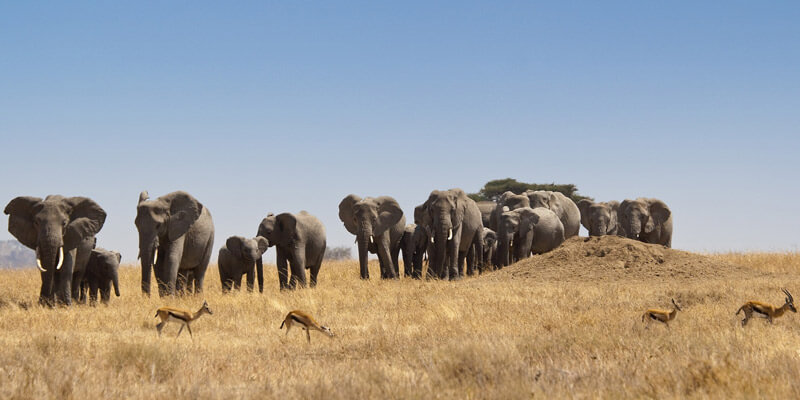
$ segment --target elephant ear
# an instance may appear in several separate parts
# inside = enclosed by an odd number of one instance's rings
[[[167,226],[169,240],[173,241],[186,234],[194,223],[200,216],[204,206],[192,196],[185,192],[179,191],[163,197],[170,205],[169,212],[169,218]]]
[[[297,220],[295,216],[290,213],[283,213],[276,216],[275,231],[276,237],[282,240],[283,244],[288,245],[294,243],[297,239]]]
[[[360,201],[362,201],[360,197],[354,194],[350,194],[341,201],[339,205],[339,216],[340,220],[344,223],[345,228],[352,234],[356,235],[358,231],[358,228],[354,221],[353,206]]]
[[[610,201],[605,203],[610,211],[610,217],[609,228],[608,234],[613,235],[618,235],[621,223],[619,217],[620,207],[620,203],[616,201]]]
[[[147,191],[142,191],[139,196],[138,204],[140,204],[145,201],[149,200],[149,195]]]
[[[38,242],[38,233],[35,228],[33,219],[35,212],[34,207],[43,200],[40,198],[23,196],[15,198],[8,203],[4,210],[5,214],[9,215],[8,231],[24,245],[32,249],[36,249]]]
[[[469,201],[473,201],[467,197],[465,192],[461,189],[452,189],[453,197],[452,195],[453,202],[452,206],[455,211],[455,221],[459,221],[463,223],[466,214],[466,210],[469,205]]]
[[[375,199],[378,203],[378,219],[373,230],[375,235],[379,235],[398,223],[403,216],[403,212],[398,203],[394,198],[387,196],[382,196]]]
[[[117,260],[117,264],[119,264],[121,261],[121,253],[117,252],[114,252],[114,254]]]
[[[594,204],[591,200],[583,199],[577,203],[580,213],[580,220],[582,225],[588,230],[590,229],[590,221],[589,214],[591,206]]]
[[[230,236],[226,241],[226,247],[233,257],[237,259],[242,259],[243,257],[242,251],[243,243],[244,238],[237,236]]]
[[[645,230],[648,233],[652,232],[655,228],[655,224],[661,225],[668,220],[671,215],[671,211],[663,201],[656,199],[651,199],[647,201],[649,205],[650,217],[646,225]]]
[[[255,240],[258,246],[258,250],[260,254],[262,254],[266,252],[270,245],[269,240],[262,236],[257,236],[257,237],[253,239]]]
[[[95,235],[102,229],[106,218],[106,213],[97,203],[90,199],[85,197],[71,197],[63,200],[69,207],[70,221],[66,229],[64,236],[64,245],[65,249],[71,249],[75,248],[85,239]]]

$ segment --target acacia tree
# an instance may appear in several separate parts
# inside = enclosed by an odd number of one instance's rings
[[[519,182],[512,178],[507,178],[489,181],[476,193],[471,193],[467,195],[475,201],[496,201],[503,192],[510,191],[516,194],[520,194],[528,190],[540,190],[560,192],[577,203],[580,199],[585,199],[594,200],[590,197],[584,196],[577,193],[578,189],[574,184],[555,184],[557,183],[543,184]]]

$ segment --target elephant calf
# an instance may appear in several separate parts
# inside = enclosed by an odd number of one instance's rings
[[[119,284],[119,267],[121,259],[121,254],[117,252],[107,250],[100,248],[92,249],[80,287],[81,291],[79,300],[82,303],[86,301],[86,291],[88,290],[91,304],[95,304],[97,300],[97,295],[99,290],[101,301],[106,305],[110,299],[110,291],[113,284],[116,297],[120,297]]]
[[[252,292],[254,287],[256,264],[269,247],[269,243],[267,239],[259,236],[249,239],[239,236],[231,236],[227,240],[225,245],[219,250],[218,259],[218,265],[223,293],[228,292],[233,288],[240,291],[242,276],[247,274],[247,290]],[[263,284],[260,290],[263,291]]]

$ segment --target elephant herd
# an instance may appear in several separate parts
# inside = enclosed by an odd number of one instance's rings
[[[455,280],[488,269],[501,268],[531,255],[549,252],[577,233],[582,224],[592,236],[615,235],[671,247],[672,224],[671,211],[661,200],[644,198],[600,203],[584,200],[575,203],[559,192],[530,191],[520,194],[505,192],[494,202],[474,202],[461,188],[431,192],[427,200],[414,209],[414,223],[409,225],[397,200],[387,196],[362,198],[351,193],[339,203],[339,217],[347,230],[356,237],[361,279],[369,279],[368,253],[378,254],[381,279],[400,278],[399,256],[402,252],[405,276],[422,279],[424,258],[428,259],[427,278]],[[34,250],[42,280],[39,302],[47,305],[85,302],[87,290],[93,303],[99,291],[103,303],[109,301],[111,286],[119,297],[119,253],[97,248],[95,235],[101,230],[107,213],[90,198],[50,195],[44,199],[33,197],[18,197],[10,201],[4,211],[9,217],[8,229],[22,244]],[[202,291],[214,240],[214,224],[209,210],[190,194],[178,190],[152,200],[146,191],[140,194],[135,222],[139,235],[139,255],[142,271],[141,291],[149,296],[151,288],[151,273],[155,273],[159,296]],[[218,265],[223,292],[241,288],[242,277],[246,276],[247,288],[252,291],[257,277],[259,291],[263,292],[263,253],[275,246],[280,289],[315,286],[326,249],[326,231],[320,220],[305,211],[297,213],[269,214],[259,223],[255,237],[230,236],[218,252]],[[306,269],[311,272],[306,281]]]

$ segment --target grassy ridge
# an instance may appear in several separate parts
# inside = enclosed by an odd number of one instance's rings
[[[216,267],[211,265],[204,296],[164,299],[143,297],[139,292],[139,268],[122,268],[122,298],[113,297],[109,306],[52,309],[19,306],[35,302],[40,282],[37,271],[0,271],[0,398],[29,398],[143,397],[242,398],[528,398],[532,396],[583,397],[796,397],[800,396],[800,315],[788,314],[771,326],[758,319],[742,330],[734,311],[749,298],[782,304],[781,286],[800,296],[800,254],[744,254],[712,256],[768,274],[745,280],[627,282],[623,281],[571,282],[471,278],[457,283],[439,282],[359,280],[357,262],[326,263],[321,273],[318,289],[279,293],[275,268],[268,268],[266,293],[221,295]],[[194,341],[185,332],[176,340],[177,325],[167,325],[160,340],[155,332],[155,309],[164,304],[196,310],[206,298],[215,314],[193,323]],[[285,313],[295,308],[308,311],[338,335],[332,340],[314,331],[309,345],[302,330],[293,330],[288,337],[278,328]],[[656,325],[645,328],[639,318],[647,307],[668,307],[673,296],[684,308],[669,329]]]

